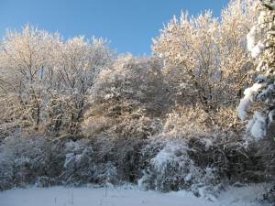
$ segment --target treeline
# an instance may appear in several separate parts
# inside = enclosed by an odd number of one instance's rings
[[[196,17],[191,17],[184,11],[180,18],[171,20],[152,44],[153,55],[149,57],[135,57],[129,54],[117,54],[109,48],[106,40],[94,38],[90,40],[80,37],[64,40],[57,34],[53,34],[28,26],[19,32],[8,32],[0,45],[0,142],[0,189],[32,183],[44,186],[54,184],[82,184],[91,183],[104,184],[109,183],[138,182],[148,188],[166,191],[190,188],[197,192],[202,185],[212,185],[206,189],[214,191],[225,182],[258,182],[270,180],[272,168],[268,165],[256,145],[250,143],[248,148],[244,139],[244,126],[237,117],[236,109],[243,94],[243,89],[249,86],[255,75],[253,62],[246,48],[246,36],[258,16],[255,2],[251,0],[235,1],[229,3],[228,7],[223,10],[219,19],[212,16],[211,12],[206,12]]]
[[[204,13],[197,17],[189,17],[187,13],[182,13],[180,19],[174,18],[161,32],[152,45],[153,53],[152,57],[134,57],[130,55],[118,55],[111,50],[105,40],[95,39],[88,40],[82,37],[78,37],[64,41],[59,34],[53,34],[27,26],[20,32],[8,32],[1,44],[0,52],[1,72],[1,123],[8,131],[18,127],[22,131],[29,131],[34,130],[56,136],[65,134],[82,135],[86,127],[101,127],[97,124],[110,125],[107,121],[113,121],[117,118],[130,118],[131,114],[135,114],[136,118],[147,117],[153,120],[159,117],[163,123],[170,116],[181,111],[188,114],[200,109],[193,123],[199,123],[198,118],[205,116],[209,123],[208,128],[212,129],[216,126],[223,130],[230,126],[237,130],[238,121],[234,114],[244,89],[250,84],[254,65],[246,49],[246,35],[255,20],[257,13],[252,9],[253,1],[233,1],[222,13],[221,18],[217,19],[209,12]],[[90,122],[93,118],[97,121]]]

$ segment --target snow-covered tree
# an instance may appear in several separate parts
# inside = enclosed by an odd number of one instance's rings
[[[27,25],[21,32],[9,32],[2,43],[1,46],[0,56],[1,64],[0,70],[1,74],[1,91],[6,93],[4,100],[6,107],[4,113],[7,113],[7,118],[11,118],[15,120],[21,119],[23,124],[31,125],[37,128],[41,124],[42,106],[42,100],[45,96],[45,85],[48,80],[44,77],[52,74],[53,67],[51,61],[54,55],[55,48],[60,44],[60,37],[56,34],[50,34]]]
[[[274,0],[265,0],[267,1],[262,1],[258,8],[260,12],[257,23],[253,26],[247,36],[247,47],[257,65],[257,71],[258,75],[252,87],[246,89],[244,93],[244,97],[241,101],[239,107],[239,115],[242,120],[247,119],[253,115],[253,119],[250,120],[248,124],[248,130],[257,141],[265,137],[274,138],[275,102],[275,85],[274,80],[275,58],[275,24],[274,20],[275,16]]]
[[[78,124],[81,120],[86,103],[86,97],[100,71],[110,64],[114,56],[113,52],[109,49],[105,40],[95,38],[89,41],[81,37],[74,38],[67,41],[62,40],[58,34],[51,34],[45,31],[34,28],[30,26],[26,26],[21,32],[9,32],[1,43],[0,54],[0,60],[1,64],[0,69],[1,100],[3,111],[1,120],[5,119],[5,123],[12,122],[21,127],[32,127],[36,129],[42,128],[51,131],[57,132],[62,128],[70,133],[78,133]]]
[[[70,133],[77,133],[79,128],[79,124],[82,120],[83,113],[87,103],[87,96],[101,70],[107,68],[111,63],[114,56],[113,52],[107,47],[107,41],[100,39],[92,39],[91,41],[87,41],[82,37],[76,37],[63,43],[62,50],[58,52],[54,68],[54,84],[51,90],[53,97],[50,102],[51,107],[48,107],[48,113],[51,117],[51,122],[47,122],[51,130],[59,130],[62,128],[67,128]]]
[[[142,127],[147,128],[151,121],[152,123],[153,117],[157,118],[165,114],[168,105],[167,96],[168,94],[161,70],[162,66],[158,60],[153,58],[137,58],[130,55],[123,55],[116,60],[108,69],[101,71],[91,92],[90,103],[93,106],[87,111],[85,117],[84,128],[90,131],[90,135],[94,133],[113,126],[117,128],[120,127],[123,129],[119,135],[123,136],[123,131],[132,130],[138,136],[146,136],[150,131],[143,131]]]
[[[162,30],[160,36],[154,40],[153,50],[156,55],[164,59],[165,63],[164,73],[168,82],[177,95],[177,103],[181,102],[194,104],[198,103],[204,106],[206,110],[211,109],[215,109],[222,105],[234,105],[239,100],[242,86],[249,82],[249,75],[247,72],[253,66],[247,53],[245,45],[245,36],[252,24],[256,15],[253,9],[255,2],[251,0],[236,0],[230,2],[228,7],[222,11],[221,19],[214,18],[211,12],[206,12],[196,17],[189,17],[187,13],[183,13],[179,19],[175,18]]]

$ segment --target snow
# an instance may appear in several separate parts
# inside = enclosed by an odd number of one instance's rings
[[[264,50],[265,49],[265,45],[261,42],[258,42],[256,45],[256,28],[257,27],[253,26],[249,33],[247,35],[247,48],[249,52],[250,50],[252,58],[257,58]]]
[[[265,47],[266,46],[262,43],[260,42],[252,49],[251,54],[251,56],[254,58],[256,58],[264,51]]]
[[[242,98],[238,107],[238,113],[241,120],[245,120],[247,116],[247,111],[250,107],[253,101],[253,99],[257,93],[264,85],[260,83],[254,83],[252,87],[248,88],[244,91],[244,95],[246,95]]]
[[[0,193],[0,205],[3,206],[80,206],[156,206],[165,206],[169,205],[176,206],[236,206],[263,206],[263,202],[257,202],[256,199],[261,197],[265,190],[266,185],[262,184],[253,185],[242,187],[229,187],[226,191],[221,193],[219,197],[214,201],[208,201],[202,198],[197,198],[191,193],[184,191],[166,193],[162,193],[151,191],[144,191],[137,187],[130,186],[97,188],[93,187],[86,187],[74,188],[62,187],[40,188],[33,187],[24,189],[14,189],[6,191]]]
[[[249,52],[250,50],[250,53],[253,49],[256,43],[254,42],[256,42],[255,38],[256,32],[256,26],[253,26],[250,31],[247,35],[247,48]]]
[[[173,162],[174,161],[179,162],[180,157],[187,157],[187,153],[188,148],[187,146],[183,144],[179,144],[176,142],[168,142],[162,150],[151,160],[156,169],[160,171],[161,170],[165,169],[165,167],[169,162]],[[179,157],[179,155],[176,155],[179,150],[181,153],[185,153],[186,155],[183,155]]]
[[[209,196],[209,193],[215,188],[202,188],[207,185],[215,184],[216,180],[216,172],[215,168],[211,169],[203,169],[197,166],[194,162],[189,156],[188,151],[191,150],[186,143],[175,140],[174,141],[166,142],[164,146],[149,162],[149,166],[144,170],[143,175],[137,183],[144,188],[153,188],[159,191],[168,191],[176,185],[180,188],[184,187],[185,183],[188,187],[192,184],[192,188],[189,188],[195,193],[197,193],[205,197]],[[202,194],[198,190],[201,188],[208,191]]]
[[[76,158],[75,154],[73,153],[69,153],[67,154],[66,155],[66,160],[65,158],[64,168],[68,168],[68,164],[69,166],[70,164],[75,162]]]
[[[266,126],[267,128],[266,121],[266,117],[262,114],[259,112],[255,112],[253,119],[253,120],[250,121],[248,125],[248,130],[252,135],[254,137],[255,141],[259,141],[259,140],[263,139],[263,138],[266,134]]]

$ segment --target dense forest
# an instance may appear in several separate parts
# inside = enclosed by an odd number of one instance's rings
[[[139,184],[145,188],[166,192],[184,189],[189,190],[200,196],[202,191],[215,195],[226,185],[267,182],[274,182],[275,175],[274,102],[275,93],[274,80],[275,9],[267,1],[241,0],[232,0],[217,19],[208,11],[194,17],[183,11],[180,17],[174,17],[153,40],[151,56],[136,57],[130,54],[119,54],[109,47],[108,41],[100,38],[87,39],[81,36],[65,40],[57,33],[52,33],[27,25],[20,31],[9,31],[0,44],[0,190],[32,184],[43,187],[55,185],[78,185],[93,184],[104,185],[108,184],[117,185],[128,183]],[[267,192],[263,199],[269,201],[275,201],[275,188]]]

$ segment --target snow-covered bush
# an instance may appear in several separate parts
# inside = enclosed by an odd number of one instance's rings
[[[0,190],[11,188],[17,186],[24,186],[30,184],[34,184],[42,187],[59,184],[68,185],[79,185],[91,183],[102,185],[111,184],[118,184],[122,177],[118,177],[117,170],[117,166],[115,161],[119,162],[110,151],[105,152],[104,150],[93,149],[94,146],[92,140],[84,139],[74,142],[70,140],[50,140],[44,137],[34,136],[36,137],[25,137],[15,136],[6,138],[0,148]],[[97,148],[102,148],[108,144],[104,144]]]
[[[158,137],[151,141],[148,145],[143,148],[142,152],[145,159],[144,166],[143,175],[139,181],[140,185],[148,189],[154,189],[167,192],[172,190],[174,191],[184,189],[192,190],[196,194],[201,196],[203,191],[208,190],[208,195],[212,192],[214,192],[214,188],[219,185],[220,181],[217,170],[212,167],[202,167],[196,164],[192,158],[189,153],[192,149],[188,144],[188,140],[180,139],[169,140]]]
[[[139,151],[142,147],[142,142],[126,141],[112,141],[109,139],[100,138],[91,140],[89,139],[83,139],[76,141],[62,139],[50,140],[44,137],[34,136],[36,137],[25,137],[15,136],[6,138],[0,147],[0,190],[4,190],[10,188],[18,186],[25,186],[29,184],[34,184],[41,187],[49,186],[58,184],[67,185],[78,185],[95,184],[100,185],[119,184],[123,182],[136,181],[140,169],[140,165],[137,161],[140,155]]]
[[[64,161],[62,150],[59,149],[63,147],[60,144],[48,142],[44,137],[22,137],[17,135],[15,136],[6,138],[0,147],[0,189],[5,189],[10,188],[16,186],[24,186],[28,184],[34,184],[36,181],[41,182],[39,179],[44,178],[44,180],[48,179],[49,184],[57,184],[51,178],[56,180],[61,173],[62,166],[62,162]],[[47,185],[45,181],[43,185]]]
[[[93,146],[89,140],[83,139],[84,140],[79,140],[75,142],[70,141],[65,144],[65,148],[66,158],[64,164],[64,171],[62,179],[63,179],[65,184],[69,184],[78,185],[90,183],[98,184],[102,185],[107,184],[114,184],[118,182],[117,172],[113,162],[109,161],[101,161],[97,152],[93,150]]]
[[[261,158],[256,147],[245,148],[241,143],[233,140],[228,140],[216,138],[195,138],[185,139],[184,137],[172,138],[167,133],[160,136],[156,136],[149,140],[142,150],[143,165],[142,170],[143,174],[139,180],[139,185],[148,189],[156,189],[162,191],[167,191],[185,189],[189,190],[199,196],[205,196],[211,199],[220,192],[225,185],[238,183],[243,184],[253,182],[263,182],[271,179],[264,175],[267,168]]]
[[[88,132],[87,134],[92,141],[94,141],[94,153],[96,162],[103,163],[107,161],[115,165],[116,165],[118,181],[116,182],[129,182],[136,183],[137,179],[139,178],[142,165],[141,158],[141,152],[140,152],[146,143],[146,139],[150,136],[155,134],[159,131],[161,126],[159,121],[153,121],[148,118],[142,118],[134,119],[122,117],[120,120],[116,120],[115,124],[108,128],[100,132],[96,133],[92,133]]]

